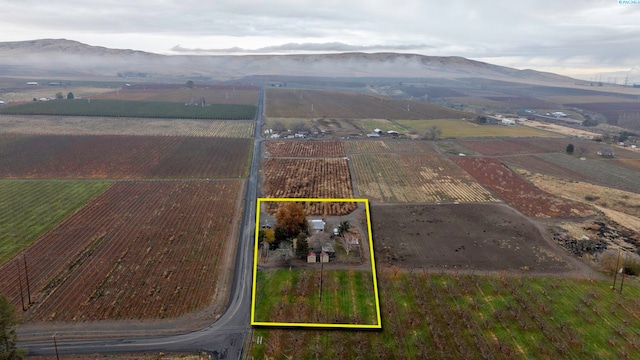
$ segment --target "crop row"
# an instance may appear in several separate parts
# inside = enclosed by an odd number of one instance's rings
[[[640,354],[640,321],[636,313],[640,310],[639,289],[635,286],[622,296],[611,296],[610,283],[551,278],[505,278],[462,275],[439,275],[384,272],[378,276],[381,299],[385,300],[383,308],[382,330],[378,332],[339,332],[275,329],[256,330],[254,338],[262,337],[262,342],[253,344],[252,355],[256,358],[315,358],[319,353],[324,358],[435,359],[542,359],[573,358],[577,359],[604,358],[608,359],[637,358]]]
[[[350,154],[367,153],[403,153],[436,154],[435,150],[427,142],[405,141],[390,141],[368,140],[347,141],[348,150]]]
[[[427,103],[392,99],[357,93],[332,91],[289,89],[267,89],[265,96],[265,109],[267,117],[302,118],[352,118],[369,119],[373,118],[392,119],[441,119],[469,117],[469,113],[466,113]]]
[[[221,180],[217,181],[153,181],[117,182],[78,211],[45,234],[27,249],[28,269],[33,303],[26,314],[27,318],[41,321],[56,320],[67,321],[113,319],[137,319],[175,317],[210,304],[216,293],[217,278],[229,275],[222,272],[222,259],[233,243],[234,219],[238,218],[237,203],[242,185],[240,180]],[[11,262],[1,267],[0,292],[7,294],[14,305],[20,305],[19,281],[25,282],[24,273]]]
[[[271,157],[318,157],[322,158],[331,157],[345,157],[346,154],[343,142],[339,141],[285,141],[268,141],[266,144],[266,148]]]
[[[589,160],[583,161],[571,156],[560,154],[540,154],[535,155],[546,161],[586,176],[606,185],[623,190],[640,193],[640,181],[638,181],[638,172],[627,168],[618,166],[613,162],[605,160]]]
[[[0,135],[0,178],[93,178],[192,177],[222,178],[247,176],[247,161],[251,147],[251,139],[178,137],[168,137],[103,135],[83,135],[79,136],[63,135]]]
[[[255,122],[250,120],[209,120],[187,119],[155,119],[100,117],[62,116],[35,116],[13,115],[1,115],[0,120],[0,126],[5,133],[12,133],[46,135],[129,135],[152,136],[180,136],[205,137],[252,138]]]
[[[264,181],[264,192],[266,197],[275,198],[353,198],[353,191],[351,183],[351,177],[346,159],[304,159],[266,158],[263,165]],[[346,215],[357,208],[357,203],[350,203],[312,202],[305,205],[307,214],[322,215]],[[275,212],[276,208],[274,203],[267,211]]]
[[[560,198],[543,191],[523,179],[498,160],[493,158],[469,157],[457,157],[452,159],[482,184],[512,206],[528,216],[543,217],[564,217],[594,215],[594,211],[590,206],[573,201]]]
[[[95,100],[77,100],[61,100],[41,102],[34,102],[0,109],[0,114],[23,115],[57,115],[80,116],[127,117],[158,118],[205,119],[238,120],[246,120],[255,118],[256,105],[217,104],[206,106],[189,106],[179,103],[152,101]]]
[[[497,201],[491,194],[454,164],[444,157],[436,155],[392,154],[354,154],[352,158],[357,186],[361,195],[373,198],[382,202],[476,202]]]
[[[256,290],[255,321],[264,322],[353,324],[364,324],[373,325],[377,324],[376,313],[376,307],[372,273],[367,271],[329,270],[325,268],[322,275],[322,287],[320,287],[320,269],[261,271],[257,273]],[[322,299],[319,298],[322,290]]]
[[[7,262],[10,258],[34,241],[42,234],[83,205],[91,198],[101,192],[108,186],[109,182],[61,182],[1,181],[0,189],[0,264]]]

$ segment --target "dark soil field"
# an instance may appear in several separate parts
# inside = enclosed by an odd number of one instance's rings
[[[470,118],[473,114],[466,113],[427,103],[393,99],[347,92],[291,89],[268,89],[265,96],[265,109],[267,117],[320,118],[365,118],[388,119],[454,119],[466,117]]]
[[[519,270],[540,273],[561,273],[573,269],[544,238],[533,223],[507,206],[490,204],[452,204],[448,205],[373,205],[371,210],[375,251],[377,263],[381,266],[396,265],[406,269],[422,268],[464,270],[497,271],[505,271]]]

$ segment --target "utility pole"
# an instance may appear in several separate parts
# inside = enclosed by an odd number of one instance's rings
[[[623,263],[623,268],[621,268],[622,272],[621,284],[620,285],[619,293],[622,294],[622,292],[624,281],[625,276],[624,265],[624,260]],[[627,256],[625,252],[625,261]]]
[[[17,258],[16,260],[16,267],[18,271],[17,273],[18,277],[19,286],[21,298],[21,302],[23,311],[25,311],[27,310],[24,303],[23,289],[21,281],[20,273],[20,269],[19,264]]]
[[[614,276],[613,289],[615,292],[616,287],[616,283],[618,271],[620,259],[620,249],[618,252],[617,262],[616,260],[616,266],[614,272]]]
[[[59,360],[59,356],[57,344],[56,339],[56,334],[58,333],[54,333],[52,337],[53,337],[55,351],[56,355],[56,359]]]
[[[321,254],[320,259],[321,267],[320,282],[320,286],[319,301],[321,304],[322,299],[322,295],[323,277],[323,266],[322,255],[322,251]]]
[[[26,250],[25,253],[23,255],[24,265],[26,281],[28,297],[28,302],[29,306],[31,304],[30,289],[29,281],[27,264],[26,257]]]

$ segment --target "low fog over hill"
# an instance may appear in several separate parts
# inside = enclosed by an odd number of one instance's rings
[[[40,40],[0,43],[0,75],[11,76],[118,76],[136,76],[189,78],[200,77],[224,80],[253,75],[276,75],[354,77],[427,77],[454,78],[475,77],[522,82],[555,82],[572,83],[573,79],[559,75],[531,70],[519,70],[471,60],[460,57],[437,57],[409,54],[387,53],[354,53],[311,55],[255,55],[233,56],[183,55],[169,56],[131,50],[121,50],[90,46],[76,41],[44,39]]]

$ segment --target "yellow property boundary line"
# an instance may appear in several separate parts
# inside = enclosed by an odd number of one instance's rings
[[[311,198],[257,198],[254,251],[251,310],[251,325],[256,326],[285,327],[301,327],[324,328],[340,328],[363,329],[381,329],[381,315],[376,272],[372,236],[370,210],[368,199],[341,198],[329,198],[325,199]],[[284,322],[273,322],[255,321],[256,282],[258,262],[258,240],[260,225],[260,211],[262,202],[347,202],[364,203],[366,215],[368,236],[370,255],[375,301],[377,324],[345,324],[323,323],[306,323]]]

